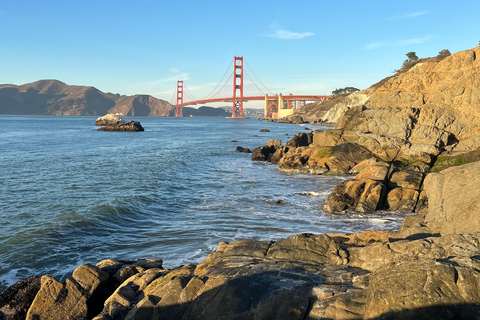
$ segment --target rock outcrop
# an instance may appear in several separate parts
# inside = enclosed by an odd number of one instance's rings
[[[276,148],[276,157],[251,158],[278,163],[280,171],[322,174],[348,175],[359,174],[351,181],[346,181],[336,187],[325,203],[324,210],[328,212],[356,211],[369,212],[378,209],[406,212],[420,211],[424,206],[426,194],[422,192],[423,181],[430,171],[439,171],[451,165],[458,165],[478,160],[478,152],[480,145],[480,81],[476,75],[480,62],[477,58],[480,51],[480,47],[454,54],[440,61],[434,58],[424,59],[409,70],[403,70],[365,90],[324,102],[332,107],[320,121],[337,121],[335,129],[313,132],[311,142],[300,147],[293,142]],[[361,173],[357,172],[361,161],[375,163],[373,168],[365,168]],[[384,162],[379,167],[378,161]]]
[[[40,289],[35,289],[36,295],[28,310],[26,319],[93,319],[97,320],[126,319],[296,319],[399,319],[409,318],[476,319],[480,313],[480,260],[480,233],[446,235],[442,237],[426,237],[416,240],[393,239],[387,240],[385,232],[379,235],[371,232],[356,235],[323,235],[303,234],[276,241],[239,240],[231,243],[221,242],[216,251],[199,264],[191,264],[172,269],[163,269],[159,260],[133,264],[105,259],[96,266],[83,265],[76,269],[72,278],[62,284],[49,276],[42,276]],[[5,297],[20,296],[23,288],[19,282],[0,295],[0,301],[6,301]],[[17,319],[8,314],[1,307],[0,315],[7,319]]]
[[[144,129],[138,121],[125,121],[119,117],[111,114],[108,114],[104,116],[97,119],[95,123],[96,126],[101,126],[97,131],[126,131],[133,132],[144,131]]]

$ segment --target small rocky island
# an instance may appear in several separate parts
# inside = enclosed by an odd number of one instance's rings
[[[280,171],[330,175],[352,175],[350,179],[339,184],[324,203],[323,210],[329,214],[359,213],[366,215],[377,210],[398,211],[407,216],[398,231],[370,231],[352,234],[302,234],[275,241],[242,240],[229,243],[221,241],[216,251],[199,263],[164,269],[160,259],[130,261],[104,260],[98,263],[80,265],[66,281],[60,282],[48,275],[29,277],[13,285],[0,294],[0,319],[93,319],[98,320],[189,319],[285,319],[289,320],[348,319],[480,319],[480,106],[479,47],[439,59],[427,59],[407,68],[365,90],[338,98],[321,120],[337,123],[334,129],[297,134],[282,146],[281,140],[272,140],[252,151],[252,160],[277,163]]]
[[[138,121],[126,121],[122,119],[118,116],[111,114],[106,115],[98,118],[95,123],[96,126],[101,126],[97,131],[124,131],[133,132],[144,131],[144,129]]]

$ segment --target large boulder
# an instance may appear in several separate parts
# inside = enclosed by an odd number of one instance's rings
[[[428,174],[425,180],[424,186],[428,199],[428,212],[425,219],[426,224],[433,232],[443,234],[457,233],[476,232],[480,231],[480,174],[480,161],[468,164],[449,168],[437,173],[432,173]]]
[[[122,131],[135,132],[144,131],[144,129],[138,121],[124,121],[124,122],[114,125],[107,125],[99,128],[98,131]]]
[[[372,180],[347,180],[337,185],[325,201],[323,205],[323,210],[328,213],[339,213],[351,211],[370,213],[382,208],[383,203],[386,191],[386,185],[380,182]]]
[[[97,131],[126,131],[133,132],[144,131],[144,129],[138,121],[125,121],[118,116],[110,114],[98,118],[95,123],[96,126],[101,126]]]

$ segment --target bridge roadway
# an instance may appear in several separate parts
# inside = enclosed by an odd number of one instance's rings
[[[235,97],[218,98],[198,100],[191,101],[178,104],[178,107],[181,107],[189,105],[193,105],[209,103],[222,102],[231,102],[236,101],[240,102],[251,101],[262,101],[267,99],[269,100],[278,99],[278,95],[273,96],[253,96]],[[285,100],[302,101],[317,101],[328,98],[331,96],[321,95],[286,95],[281,97]]]

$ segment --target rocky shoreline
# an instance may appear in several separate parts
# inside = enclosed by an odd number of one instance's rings
[[[355,234],[300,234],[276,241],[243,240],[219,244],[217,250],[199,264],[191,264],[172,269],[163,269],[161,260],[118,261],[108,260],[79,266],[70,278],[61,283],[47,275],[24,279],[0,294],[0,319],[303,319],[480,319],[480,186],[478,149],[480,138],[480,79],[475,75],[480,65],[477,56],[480,52],[478,48],[457,53],[440,61],[425,61],[365,90],[352,94],[345,101],[337,103],[325,116],[335,118],[336,126],[329,130],[297,134],[283,146],[280,140],[270,140],[263,146],[252,150],[252,160],[277,163],[280,171],[319,174],[352,175],[352,179],[340,183],[323,204],[323,210],[328,213],[360,212],[367,214],[376,210],[388,210],[409,213],[398,232],[371,231]]]

